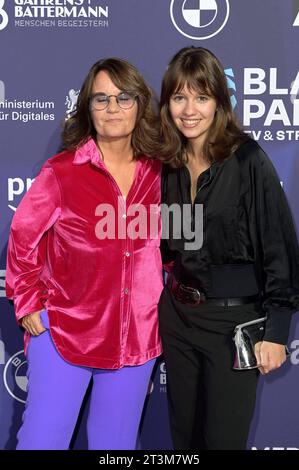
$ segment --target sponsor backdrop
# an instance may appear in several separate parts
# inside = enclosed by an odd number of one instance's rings
[[[251,132],[269,154],[278,172],[292,208],[297,225],[299,221],[297,186],[299,175],[299,72],[298,53],[299,31],[299,2],[290,0],[170,0],[0,0],[0,153],[1,157],[0,188],[1,221],[0,262],[0,449],[14,449],[16,442],[16,431],[20,424],[26,396],[26,360],[22,351],[22,333],[15,324],[13,308],[5,297],[5,262],[7,241],[12,215],[45,160],[58,151],[62,121],[73,111],[82,81],[91,65],[100,58],[114,56],[125,58],[137,66],[158,95],[162,75],[171,56],[181,47],[192,44],[209,48],[217,54],[225,67],[233,105],[246,130]],[[290,338],[291,358],[282,369],[260,380],[256,409],[248,445],[250,449],[278,449],[299,448],[297,399],[299,390],[299,329],[294,316]],[[165,365],[159,362],[150,388],[141,428],[139,447],[143,449],[171,449],[171,444],[167,419]],[[74,448],[81,449],[86,446],[84,426],[88,396],[73,439]]]

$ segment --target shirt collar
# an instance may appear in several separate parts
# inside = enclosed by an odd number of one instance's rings
[[[80,165],[86,163],[90,161],[93,164],[98,167],[103,167],[103,161],[101,153],[95,142],[93,138],[90,138],[87,142],[82,145],[76,150],[75,155],[73,160],[73,164],[78,165]]]

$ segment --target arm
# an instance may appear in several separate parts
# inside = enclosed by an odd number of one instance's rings
[[[163,238],[164,232],[164,222],[166,225],[170,222],[167,220],[165,220],[165,212],[161,211],[162,219],[162,236],[160,246],[163,267],[164,271],[168,274],[172,272],[176,256],[176,253],[169,248],[169,239]],[[161,208],[165,204],[169,205],[168,194],[168,185],[169,171],[169,167],[164,164],[162,168],[161,179]],[[169,229],[169,233],[171,233],[171,226]]]
[[[263,343],[256,347],[262,367],[261,372],[266,373],[280,366],[285,359],[285,350],[284,346],[287,342],[291,316],[299,307],[299,252],[297,238],[289,207],[278,177],[272,164],[265,153],[258,146],[252,158],[253,162],[250,175],[253,188],[252,211],[249,223],[255,227],[256,233],[251,235],[255,240],[257,259],[263,282],[263,306],[267,314],[266,330]]]
[[[13,300],[17,319],[21,323],[23,317],[43,309],[47,293],[46,287],[40,278],[44,266],[46,254],[46,233],[59,217],[61,209],[59,186],[52,168],[46,164],[21,202],[16,212],[12,222],[8,246],[7,261],[6,286],[7,297]]]
[[[171,273],[173,268],[174,262],[175,254],[169,249],[167,240],[163,239],[161,239],[160,249],[162,258],[163,269],[168,273]]]

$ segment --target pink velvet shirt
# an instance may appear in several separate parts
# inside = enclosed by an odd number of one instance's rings
[[[158,330],[157,306],[162,288],[162,267],[159,247],[161,231],[161,223],[159,211],[161,163],[141,157],[137,162],[134,180],[126,200],[123,199],[118,186],[104,164],[94,141],[90,140],[75,152],[63,152],[47,161],[18,208],[12,222],[8,251],[6,286],[7,296],[13,300],[18,321],[26,315],[44,308],[48,310],[51,336],[59,353],[69,362],[78,365],[99,368],[117,369],[127,365],[139,365],[161,354],[161,345]],[[131,237],[128,227],[135,218],[128,209],[133,204],[142,204],[146,210],[146,236]],[[103,212],[100,205],[104,203],[115,209],[115,237],[100,239],[96,229],[103,229]],[[149,225],[152,217],[157,219],[158,232],[150,234]],[[121,221],[123,231],[118,237],[117,220]]]

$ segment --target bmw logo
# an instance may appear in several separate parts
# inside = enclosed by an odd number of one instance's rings
[[[171,0],[170,13],[172,21],[176,29],[183,35],[189,38],[197,40],[204,40],[212,37],[219,33],[223,29],[227,22],[230,10],[229,0]]]
[[[13,398],[22,403],[26,402],[27,389],[27,385],[28,381],[26,374],[27,368],[27,363],[26,358],[23,351],[19,351],[12,356],[8,361],[5,366],[3,374],[3,378],[5,386],[8,392]]]

